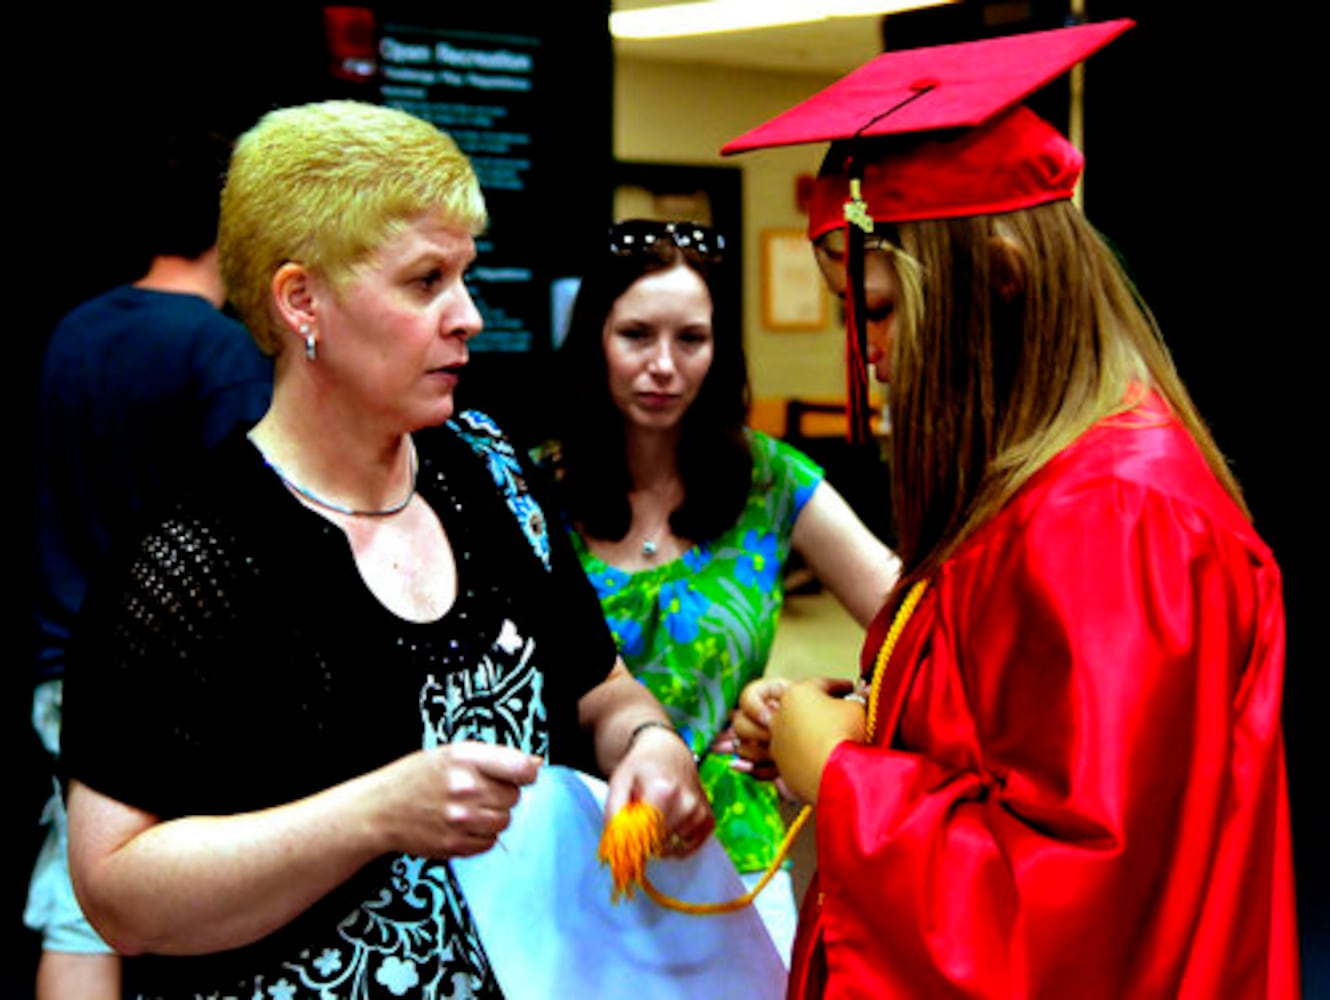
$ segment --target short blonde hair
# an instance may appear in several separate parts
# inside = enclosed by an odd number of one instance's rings
[[[438,210],[447,221],[477,235],[487,223],[484,202],[473,168],[452,138],[429,122],[399,110],[353,101],[329,101],[272,110],[239,139],[232,155],[221,202],[218,248],[222,276],[230,301],[262,350],[269,354],[280,353],[286,340],[270,295],[273,275],[285,262],[298,261],[338,291],[355,278],[358,269],[387,240],[427,212]]]

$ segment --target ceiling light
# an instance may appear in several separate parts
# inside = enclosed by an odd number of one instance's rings
[[[610,15],[610,32],[615,39],[643,39],[677,37],[808,23],[840,17],[856,17],[882,15],[950,3],[954,0],[804,0],[698,0],[639,9],[616,11]]]

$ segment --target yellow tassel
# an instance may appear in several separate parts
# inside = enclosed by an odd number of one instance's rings
[[[713,903],[694,903],[677,899],[663,893],[652,884],[645,870],[650,859],[661,855],[665,841],[665,824],[663,815],[655,806],[636,800],[625,806],[607,822],[601,839],[598,854],[601,864],[609,866],[613,882],[612,901],[617,902],[622,898],[631,898],[639,885],[647,896],[660,906],[680,912],[703,915],[734,912],[749,904],[774,876],[793,842],[812,812],[811,807],[805,806],[790,827],[772,863],[762,879],[749,891],[735,899]]]
[[[654,806],[641,800],[628,803],[613,816],[603,831],[598,853],[601,864],[609,866],[613,882],[612,900],[616,902],[622,897],[631,898],[637,886],[646,880],[646,865],[649,858],[660,854],[665,841],[665,822],[663,814]]]
[[[598,852],[601,863],[609,866],[613,880],[612,901],[632,897],[639,886],[648,897],[662,907],[696,915],[707,915],[734,912],[751,903],[774,876],[786,857],[794,841],[812,814],[812,806],[804,805],[788,830],[766,872],[753,888],[735,899],[713,903],[692,903],[671,897],[659,891],[649,880],[646,870],[649,859],[662,855],[665,839],[665,820],[660,810],[645,801],[629,802],[609,820],[603,832]],[[903,601],[876,657],[866,713],[866,730],[869,743],[874,738],[877,725],[879,693],[885,668],[907,622],[926,590],[926,581],[918,581]]]

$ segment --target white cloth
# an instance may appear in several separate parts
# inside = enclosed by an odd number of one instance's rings
[[[568,996],[660,1000],[729,995],[750,1000],[778,1000],[785,995],[787,969],[754,907],[723,915],[692,915],[660,907],[639,891],[630,899],[611,903],[612,879],[597,859],[606,787],[602,781],[562,767],[545,766],[535,784],[525,789],[498,846],[484,854],[451,862],[504,995],[521,1000],[565,1000]],[[648,868],[651,881],[665,894],[692,902],[716,902],[741,896],[746,888],[714,835],[686,859],[655,859]]]
[[[774,873],[772,878],[753,901],[753,907],[762,920],[785,967],[789,967],[797,928],[798,906],[794,896],[793,879],[790,871],[783,868]],[[766,872],[745,872],[740,875],[746,891],[751,891],[764,876]]]

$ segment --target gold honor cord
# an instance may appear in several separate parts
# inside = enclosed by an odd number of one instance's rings
[[[813,805],[804,805],[788,829],[768,869],[752,889],[733,899],[712,903],[696,903],[680,900],[663,893],[652,884],[646,872],[648,858],[660,855],[665,841],[664,816],[656,807],[639,800],[627,804],[608,823],[601,839],[598,855],[602,864],[610,867],[613,880],[612,899],[617,902],[621,897],[631,898],[638,885],[648,897],[663,908],[696,915],[712,915],[734,912],[751,903],[775,875],[813,811]],[[872,743],[876,731],[880,687],[885,668],[904,628],[923,595],[928,581],[922,580],[914,584],[899,608],[875,659],[866,709],[866,742]]]
[[[928,580],[924,579],[916,582],[907,594],[896,614],[876,658],[870,684],[866,714],[866,742],[871,743],[876,735],[877,718],[879,706],[881,682],[888,661],[906,624],[917,607],[926,589]]]

